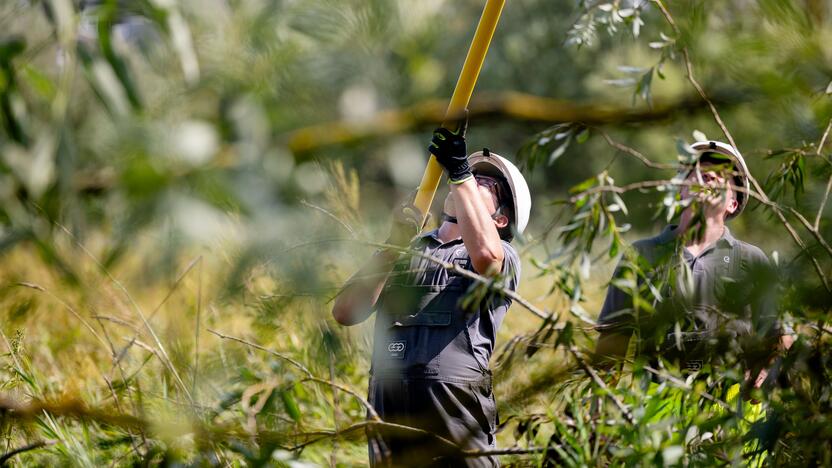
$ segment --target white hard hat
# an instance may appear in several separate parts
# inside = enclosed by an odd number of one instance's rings
[[[508,183],[512,196],[514,218],[513,222],[517,233],[523,233],[528,223],[531,207],[531,199],[528,186],[523,176],[517,167],[511,162],[503,157],[491,152],[487,149],[473,153],[469,157],[469,163],[472,170],[475,174],[496,176],[504,178]]]
[[[728,144],[717,141],[698,141],[691,144],[691,148],[695,151],[694,155],[697,161],[703,154],[710,153],[714,153],[726,156],[731,160],[737,173],[735,176],[735,184],[747,190],[749,185],[748,180],[749,171],[743,157],[738,150]],[[735,195],[738,202],[738,208],[731,214],[725,219],[731,219],[739,215],[743,210],[747,204],[749,196],[746,192],[737,191]]]

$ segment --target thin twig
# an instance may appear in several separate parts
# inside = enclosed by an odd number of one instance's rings
[[[354,239],[356,235],[354,231],[347,223],[343,221],[332,213],[324,208],[313,204],[304,200],[302,200],[299,202],[303,205],[321,212],[325,215],[334,220],[340,225],[341,225]]]
[[[690,56],[687,47],[682,46],[681,49],[685,64],[687,77],[700,96],[707,104],[715,120],[732,147],[738,148],[732,136],[712,101],[707,95],[702,87],[694,76]],[[657,5],[665,18],[679,38],[681,35],[680,30],[669,11],[665,6],[662,0],[653,0]]]
[[[34,450],[41,448],[50,446],[54,445],[59,442],[55,440],[46,440],[44,441],[39,441],[28,444],[15,449],[0,456],[0,466],[6,466],[6,463],[13,457],[21,453]]]
[[[819,232],[800,212],[795,209],[791,207],[787,207],[790,213],[797,218],[806,229],[808,231],[812,234],[821,246],[826,250],[828,254],[832,257],[832,248]]]
[[[815,230],[818,230],[821,218],[832,189],[832,173],[828,180],[825,192],[816,215],[815,221],[813,226]],[[818,153],[822,153],[823,148],[832,128],[832,118],[826,128],[821,140],[818,145],[817,150]]]
[[[368,411],[374,420],[381,420],[379,415],[369,402],[355,391],[345,386],[332,381],[315,376],[308,368],[299,362],[284,354],[243,339],[225,334],[212,329],[205,329],[210,333],[214,334],[220,338],[238,342],[247,346],[266,352],[286,361],[301,371],[305,376],[304,380],[314,382],[325,385],[331,386],[351,395],[361,402]]]
[[[157,313],[178,288],[179,284],[183,281],[187,274],[200,262],[201,264],[202,256],[198,256],[192,260],[174,282],[163,299],[148,316],[148,320],[153,319]],[[124,348],[118,353],[115,363],[120,362],[126,354],[126,353],[132,345],[134,340],[138,338],[140,333],[138,331]]]
[[[499,292],[505,295],[539,318],[546,320],[552,317],[554,312],[548,313],[533,305],[526,299],[514,291],[501,286],[495,283],[495,278],[490,278],[480,275],[475,272],[462,268],[455,263],[447,262],[439,258],[430,255],[389,244],[379,243],[367,243],[376,247],[396,250],[423,258],[435,263],[445,269],[456,273],[462,276],[480,283],[486,286],[491,290]]]
[[[658,163],[651,160],[635,149],[631,147],[615,141],[611,138],[607,132],[599,128],[595,128],[602,136],[610,146],[624,153],[634,157],[647,167],[657,169],[678,169],[680,165],[676,164]]]
[[[333,425],[336,430],[338,429],[338,414],[340,410],[339,404],[339,400],[336,386],[332,386],[331,389],[333,401],[332,403],[333,419]],[[337,458],[338,444],[335,438],[332,442],[332,450],[330,458],[330,466],[333,468],[337,468]],[[334,382],[335,378],[334,358],[333,351],[328,352],[329,370],[329,377],[331,382]]]
[[[771,200],[760,189],[757,184],[754,189],[748,189],[744,187],[735,187],[734,191],[746,193],[752,198],[771,208],[800,249],[807,254],[826,291],[832,293],[832,289],[825,273],[817,259],[809,253],[808,247],[805,242],[797,233],[789,222],[785,219],[783,211],[789,211]],[[597,193],[606,192],[612,192],[621,194],[629,191],[650,188],[656,188],[670,185],[677,186],[700,186],[699,182],[661,180],[648,180],[619,186],[611,185],[605,185],[595,186],[570,197],[567,201],[574,204],[583,197]],[[819,231],[814,231],[807,221],[806,227],[816,238],[820,237]],[[749,175],[749,180],[756,184],[755,180]],[[826,249],[825,241],[820,241]],[[832,251],[827,250],[832,256]]]
[[[575,346],[569,346],[569,350],[580,366],[592,379],[594,383],[604,390],[606,395],[610,397],[610,398],[629,424],[635,425],[635,419],[627,407],[612,391],[599,376],[592,366],[587,363],[579,353]]]
[[[694,77],[692,65],[689,53],[687,47],[682,47],[681,50],[684,60],[688,79],[700,95],[706,102],[711,111],[716,122],[733,148],[737,149],[737,145],[715,106],[709,98],[702,87]],[[794,241],[802,250],[806,251],[807,247],[805,243],[785,217],[783,213],[779,208],[775,207],[774,212],[776,216],[784,226]],[[680,30],[669,11],[665,6],[662,0],[653,0],[658,6],[667,21],[673,29],[677,36],[681,36]],[[828,293],[832,293],[832,288],[829,283],[823,270],[816,258],[810,256],[813,266],[820,277],[824,287]],[[760,195],[764,200],[768,201],[768,197],[765,192],[754,177],[748,172],[747,177],[752,186]]]
[[[192,398],[188,389],[175,367],[160,339],[150,324],[142,309],[122,283],[112,275],[108,269],[75,236],[67,227],[60,223],[54,221],[54,224],[67,234],[79,249],[93,261],[100,270],[117,288],[121,290],[153,339],[160,352],[157,356],[172,374],[180,388],[186,395],[192,402]]]
[[[72,306],[62,299],[45,288],[37,284],[29,282],[18,282],[16,285],[32,289],[45,293],[57,301],[62,305],[73,315],[79,320],[82,325],[90,331],[90,333],[106,347],[108,346],[107,341],[98,334],[94,329]]]
[[[192,392],[194,400],[197,401],[197,393],[199,362],[199,337],[201,325],[202,292],[203,272],[203,262],[199,261],[198,284],[196,311],[196,322],[194,340],[195,338],[194,365],[192,387]]]

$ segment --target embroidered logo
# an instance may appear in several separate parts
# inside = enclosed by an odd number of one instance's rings
[[[730,261],[730,257],[725,255],[723,259],[725,263],[729,263]]]
[[[406,341],[393,341],[388,344],[387,348],[390,358],[403,359],[406,348]]]
[[[703,365],[703,361],[701,360],[689,360],[685,362],[685,366],[687,370],[692,371],[698,371],[702,369]]]

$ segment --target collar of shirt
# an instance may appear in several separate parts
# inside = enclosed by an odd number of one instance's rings
[[[442,245],[448,245],[460,242],[463,242],[461,237],[443,243],[439,238],[438,229],[435,229],[421,234],[417,238],[420,240],[430,240],[437,244]]]

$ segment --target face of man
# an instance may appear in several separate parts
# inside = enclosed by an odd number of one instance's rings
[[[498,195],[500,182],[496,179],[492,177],[483,175],[475,175],[479,194],[486,208],[489,213],[494,213],[500,205]],[[444,201],[444,212],[451,216],[458,216],[454,202],[454,196],[453,192],[449,192]],[[507,226],[509,221],[507,216],[499,212],[494,218],[495,225],[499,229]]]
[[[692,170],[685,181],[688,185],[683,186],[680,192],[682,200],[690,200],[698,205],[706,217],[719,216],[727,217],[738,209],[739,204],[736,198],[736,193],[733,188],[732,168],[730,164],[716,164],[709,162],[701,162],[696,169]]]

